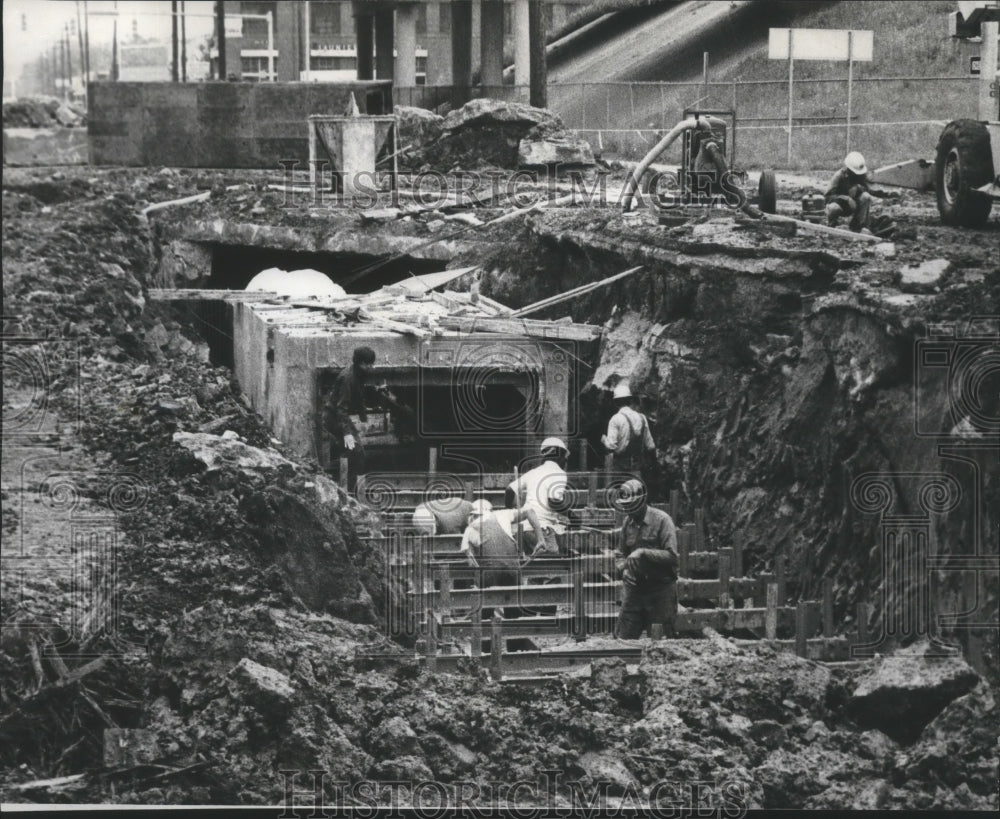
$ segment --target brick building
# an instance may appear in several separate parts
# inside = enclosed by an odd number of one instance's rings
[[[261,0],[225,0],[226,26],[226,73],[231,77],[251,81],[268,79],[270,55],[277,81],[318,81],[392,78],[397,86],[470,84],[454,74],[479,74],[481,86],[502,85],[501,73],[504,63],[516,63],[516,84],[527,85],[527,0],[335,0],[299,0],[280,2]],[[590,0],[546,1],[543,9],[548,32],[562,25],[569,14]],[[241,14],[260,15],[270,12],[273,17],[273,48],[269,53],[267,21],[254,18],[239,20]],[[213,76],[218,76],[218,50],[212,47]],[[306,25],[309,29],[309,58],[306,62]],[[391,41],[393,58],[385,58]]]

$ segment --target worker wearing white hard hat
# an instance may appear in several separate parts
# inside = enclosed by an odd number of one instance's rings
[[[566,469],[570,449],[563,440],[557,437],[547,437],[541,442],[540,451],[543,463],[525,472],[508,485],[508,505],[518,509],[526,508],[535,514],[540,522],[546,549],[557,550],[558,537],[564,533],[568,521],[564,514],[568,501]]]
[[[655,444],[647,417],[636,408],[636,400],[631,391],[628,381],[623,379],[617,383],[613,389],[613,398],[617,411],[609,420],[606,433],[601,438],[607,452],[613,456],[613,467],[615,471],[629,473],[643,478],[644,462],[649,454],[655,454]]]
[[[869,228],[869,217],[872,199],[865,158],[860,152],[852,151],[845,157],[842,167],[835,173],[825,194],[827,223],[831,226],[836,226],[841,218],[850,217],[850,229],[858,233]]]
[[[617,636],[622,639],[635,639],[644,631],[651,635],[653,625],[659,623],[663,625],[665,635],[671,636],[674,630],[677,611],[676,585],[678,564],[677,534],[675,524],[667,513],[648,505],[648,493],[644,483],[636,479],[631,479],[619,485],[613,497],[613,505],[625,514],[620,541],[621,555],[615,563],[623,582],[623,598],[617,625]]]
[[[525,554],[524,545],[536,544],[531,553],[538,553],[537,544],[546,542],[542,536],[542,527],[535,512],[529,507],[495,510],[488,501],[482,500],[475,503],[462,539],[461,549],[472,566],[483,569],[481,586],[517,584],[515,572]],[[522,537],[519,531],[526,523],[530,528],[531,538]]]

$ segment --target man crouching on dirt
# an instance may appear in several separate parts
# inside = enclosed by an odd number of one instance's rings
[[[645,631],[651,635],[653,624],[663,623],[664,636],[674,635],[677,610],[677,596],[676,589],[678,558],[676,528],[669,515],[648,505],[648,497],[645,485],[639,479],[631,479],[621,485],[616,506],[627,514],[622,533],[622,555],[615,564],[623,579],[624,596],[617,624],[617,638],[622,639],[636,639]]]
[[[854,151],[847,155],[841,168],[836,172],[825,194],[826,202],[826,214],[828,225],[835,227],[841,217],[851,217],[850,228],[854,233],[869,229],[869,216],[872,198],[865,160],[861,153]]]

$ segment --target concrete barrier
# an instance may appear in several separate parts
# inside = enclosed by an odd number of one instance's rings
[[[3,160],[5,165],[14,166],[76,165],[88,164],[88,134],[83,128],[76,128],[52,127],[54,128],[7,128],[3,130]]]
[[[98,82],[90,84],[88,123],[92,165],[108,165],[231,168],[278,168],[280,160],[298,160],[305,171],[309,158],[307,117],[311,114],[342,114],[347,108],[352,91],[362,114],[388,114],[392,108],[392,89],[389,80],[346,83],[253,83],[231,82],[180,83]]]

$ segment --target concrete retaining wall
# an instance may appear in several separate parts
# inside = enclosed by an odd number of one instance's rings
[[[90,85],[88,124],[92,164],[103,165],[233,168],[239,167],[277,168],[282,159],[298,160],[304,170],[308,161],[307,117],[311,114],[344,114],[352,91],[362,114],[391,113],[391,83],[374,81],[350,83],[247,83],[225,82],[183,83],[96,82]]]
[[[3,130],[3,163],[12,166],[72,165],[88,164],[88,141],[86,131],[81,128],[51,127],[53,128],[7,128]]]

